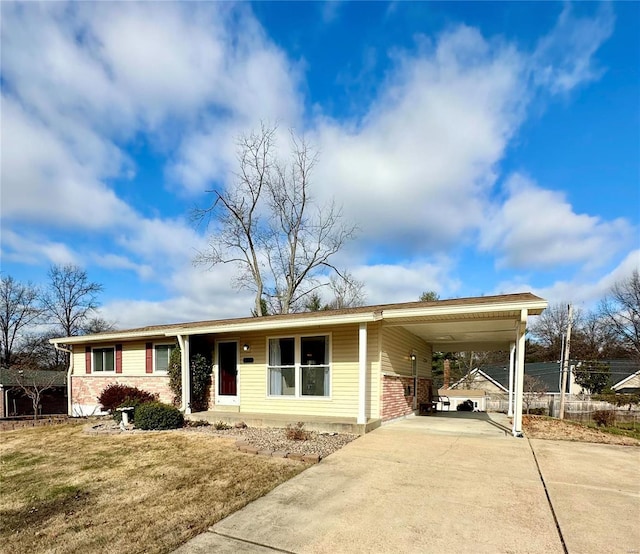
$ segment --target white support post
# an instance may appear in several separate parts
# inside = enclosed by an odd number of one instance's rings
[[[522,437],[522,421],[523,403],[524,381],[525,336],[527,316],[528,316],[528,310],[524,309],[521,312],[521,318],[517,327],[516,342],[516,384],[514,392],[515,396],[515,407],[513,419],[513,427],[512,432],[513,436]]]
[[[185,414],[191,414],[191,409],[190,403],[191,395],[191,377],[189,359],[190,359],[189,344],[189,336],[178,335],[177,337],[181,351],[181,363],[182,373],[181,378],[182,391],[181,408]]]
[[[514,386],[515,353],[516,345],[515,343],[511,343],[510,347],[509,370],[508,398],[508,416],[511,417],[513,416]]]
[[[357,424],[366,424],[366,396],[367,374],[367,323],[360,323],[359,328],[359,387]]]

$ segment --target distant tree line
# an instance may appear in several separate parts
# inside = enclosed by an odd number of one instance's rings
[[[82,335],[112,330],[114,326],[98,316],[96,311],[99,306],[98,298],[103,289],[102,285],[90,280],[85,270],[75,265],[51,265],[48,274],[48,282],[42,287],[29,282],[21,282],[9,275],[0,275],[0,366],[21,369],[38,369],[57,370],[64,369],[68,364],[68,354],[55,350],[48,340],[55,337]]]

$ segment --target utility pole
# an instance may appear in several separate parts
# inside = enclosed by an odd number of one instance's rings
[[[570,345],[572,322],[572,314],[573,312],[571,303],[568,306],[568,319],[566,336],[566,340],[564,344],[563,363],[560,403],[560,411],[559,418],[564,420],[565,395],[570,359]]]

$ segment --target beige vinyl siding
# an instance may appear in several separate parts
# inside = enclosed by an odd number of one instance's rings
[[[146,343],[151,342],[154,344],[174,344],[174,341],[170,338],[153,341],[142,341],[120,342],[116,344],[122,344],[122,374],[116,375],[141,376],[145,375],[149,376],[153,374],[146,374]],[[89,345],[73,345],[74,366],[73,371],[73,375],[87,375],[86,368],[85,347],[98,348],[112,347],[115,348],[116,342],[111,343],[97,343]],[[109,372],[103,373],[101,372],[96,375],[104,376],[115,375],[115,372]],[[166,373],[157,373],[156,375],[166,376]]]
[[[416,354],[417,371],[418,377],[431,378],[432,372],[432,349],[430,345],[404,328],[397,326],[383,326],[381,332],[382,339],[381,352],[381,368],[383,374],[412,377],[412,363],[409,357],[412,352]]]
[[[358,408],[358,384],[359,368],[358,351],[359,329],[358,325],[339,325],[341,326],[310,328],[303,330],[279,330],[271,334],[266,333],[244,334],[238,339],[239,344],[250,344],[252,350],[248,353],[240,352],[239,367],[239,390],[241,411],[246,412],[331,416],[352,418],[357,416]],[[330,398],[275,398],[267,396],[267,338],[306,335],[326,335],[330,335],[331,353],[331,379]],[[369,325],[368,336],[368,417],[378,417],[379,409],[379,386],[378,341],[376,325]],[[254,361],[250,364],[243,363],[244,357],[252,357]]]

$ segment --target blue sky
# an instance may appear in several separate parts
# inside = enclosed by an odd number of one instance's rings
[[[226,265],[209,271],[191,264],[196,250],[206,247],[206,231],[190,223],[190,208],[207,203],[206,190],[232,183],[235,137],[256,128],[261,121],[277,122],[283,138],[289,127],[304,135],[321,153],[312,184],[319,202],[334,198],[361,232],[335,261],[365,283],[368,303],[412,301],[424,290],[436,290],[443,298],[530,290],[554,302],[571,301],[590,308],[614,282],[640,266],[640,5],[636,3],[313,3],[2,3],[1,270],[18,279],[43,284],[50,263],[76,263],[104,287],[102,315],[122,326],[249,315],[251,294],[231,288],[234,269]]]

